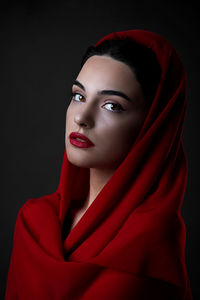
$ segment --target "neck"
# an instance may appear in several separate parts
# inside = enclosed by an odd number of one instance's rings
[[[115,169],[104,169],[94,168],[90,168],[90,183],[89,192],[87,198],[87,207],[89,207],[95,199],[104,186],[112,176],[115,171]]]

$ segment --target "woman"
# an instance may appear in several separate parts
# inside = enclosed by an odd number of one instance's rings
[[[7,281],[6,300],[19,299],[152,299],[192,299],[189,280],[185,264],[185,227],[180,211],[184,195],[187,178],[187,162],[182,141],[182,134],[186,105],[186,75],[182,64],[174,48],[161,36],[145,30],[131,30],[108,34],[93,47],[89,47],[83,58],[82,67],[72,87],[72,99],[66,113],[65,149],[59,185],[55,193],[27,201],[20,210],[16,222],[13,248]]]

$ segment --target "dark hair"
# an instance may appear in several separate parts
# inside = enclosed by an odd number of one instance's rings
[[[156,89],[157,89],[161,74],[161,68],[154,53],[151,49],[144,46],[135,42],[129,38],[116,38],[111,40],[105,40],[96,46],[89,46],[86,51],[82,58],[81,67],[82,67],[88,58],[94,55],[108,55],[113,58],[117,60],[125,63],[131,68],[140,84],[149,108],[155,96]]]

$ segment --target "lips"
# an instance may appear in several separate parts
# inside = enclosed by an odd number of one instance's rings
[[[72,145],[82,148],[86,148],[94,146],[94,144],[85,136],[79,133],[73,132],[69,135],[70,142]]]

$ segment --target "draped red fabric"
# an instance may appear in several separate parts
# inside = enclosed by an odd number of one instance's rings
[[[186,228],[180,211],[184,196],[186,186],[188,170],[187,160],[182,140],[182,134],[186,108],[186,74],[180,58],[173,46],[160,35],[146,30],[129,30],[109,34],[100,40],[96,45],[105,39],[112,39],[116,36],[125,37],[131,37],[134,41],[152,49],[156,56],[161,67],[161,78],[152,104],[141,129],[128,154],[70,233],[62,239],[62,228],[71,202],[86,196],[89,185],[89,170],[72,165],[68,160],[65,148],[59,184],[56,192],[39,198],[31,198],[20,209],[16,220],[13,243],[13,247],[7,280],[5,300],[47,300],[80,299],[84,300],[113,299],[142,299],[167,300],[177,299],[192,300],[192,295],[185,260]]]

